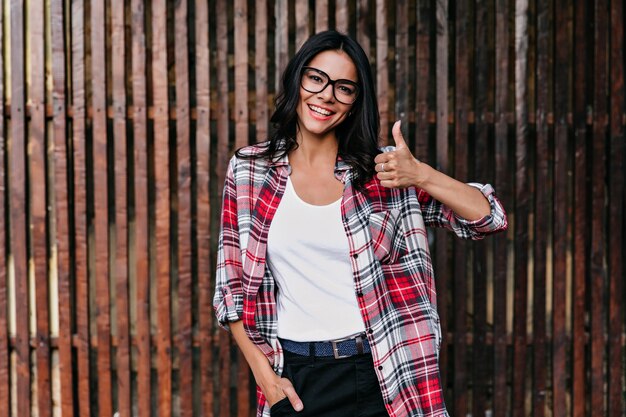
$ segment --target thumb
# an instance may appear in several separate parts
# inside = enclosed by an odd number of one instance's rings
[[[288,398],[292,406],[295,410],[299,412],[304,408],[301,400],[297,394],[292,384],[287,380],[285,385],[282,387],[284,393]]]
[[[408,148],[408,147],[403,137],[401,130],[401,120],[397,120],[394,124],[392,128],[392,135],[394,139],[395,143],[396,149]]]

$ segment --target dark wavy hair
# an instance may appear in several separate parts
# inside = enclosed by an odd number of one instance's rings
[[[289,62],[282,75],[280,91],[275,100],[275,110],[270,119],[273,128],[265,148],[260,152],[252,155],[239,149],[236,153],[239,158],[250,158],[263,157],[276,161],[298,147],[296,140],[298,121],[296,110],[300,97],[300,82],[303,69],[317,54],[329,50],[340,50],[348,55],[356,67],[360,91],[348,117],[335,130],[338,141],[338,154],[353,170],[352,185],[361,190],[365,183],[375,175],[373,159],[379,153],[378,144],[380,129],[379,112],[377,104],[373,78],[368,58],[359,44],[351,38],[336,31],[329,30],[311,36]]]

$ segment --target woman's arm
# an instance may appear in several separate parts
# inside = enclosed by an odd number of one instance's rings
[[[262,351],[255,346],[247,336],[244,329],[242,320],[230,323],[230,329],[234,339],[241,350],[246,360],[252,371],[256,381],[271,406],[283,398],[288,397],[293,407],[297,411],[302,411],[303,405],[292,384],[288,379],[280,377],[276,375]]]

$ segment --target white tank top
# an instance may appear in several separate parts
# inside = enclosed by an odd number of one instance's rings
[[[349,243],[343,227],[341,215],[341,199],[328,205],[319,206],[306,203],[298,197],[289,177],[286,189],[270,226],[267,247],[267,262],[278,286],[277,303],[278,327],[278,337],[300,342],[334,340],[365,331],[356,298],[349,256]]]

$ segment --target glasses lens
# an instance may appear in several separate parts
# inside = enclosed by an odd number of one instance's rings
[[[323,74],[313,69],[306,69],[303,73],[301,84],[304,89],[308,91],[313,93],[317,93],[323,90],[326,86],[328,82],[328,78]]]
[[[355,84],[346,82],[337,82],[334,87],[334,93],[337,100],[345,104],[352,104],[356,100],[357,94],[357,87]]]

